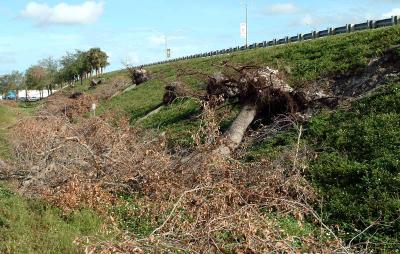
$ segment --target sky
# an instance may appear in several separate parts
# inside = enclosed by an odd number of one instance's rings
[[[174,58],[214,50],[232,47],[245,44],[244,39],[240,37],[240,25],[245,19],[245,0],[96,0],[91,1],[81,0],[38,0],[34,1],[12,0],[0,0],[0,75],[6,74],[14,70],[23,71],[40,60],[51,56],[58,59],[68,51],[72,53],[75,49],[84,50],[94,47],[99,47],[109,55],[109,71],[123,68],[123,63],[138,65],[165,59],[165,37]],[[359,23],[368,20],[400,15],[400,0],[302,0],[292,1],[270,0],[248,0],[248,37],[249,43],[284,37],[351,23]]]

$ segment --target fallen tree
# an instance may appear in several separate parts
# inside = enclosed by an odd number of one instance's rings
[[[241,111],[228,130],[224,135],[225,139],[223,143],[216,151],[223,155],[229,155],[239,146],[247,129],[257,116],[270,119],[275,116],[281,114],[294,114],[308,108],[309,100],[304,93],[295,90],[286,83],[280,75],[278,71],[268,67],[264,68],[260,68],[249,66],[237,67],[226,64],[224,65],[234,71],[234,74],[229,76],[219,73],[210,78],[207,85],[207,94],[206,99],[214,106],[223,102],[236,100],[241,106]]]
[[[128,66],[126,66],[126,68],[128,72],[133,84],[139,85],[149,80],[150,78],[150,76],[147,70],[146,70],[141,67],[138,69],[134,67]]]
[[[190,90],[183,82],[177,81],[178,82],[173,82],[165,86],[165,91],[163,97],[163,101],[154,109],[138,120],[137,122],[141,122],[151,116],[159,112],[167,106],[173,103],[176,99],[180,98],[193,97],[199,97],[192,92]]]

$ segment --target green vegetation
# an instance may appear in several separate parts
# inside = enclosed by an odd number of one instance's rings
[[[257,144],[250,148],[247,152],[244,157],[246,161],[258,161],[263,158],[275,159],[280,156],[283,151],[290,149],[294,142],[296,141],[298,134],[295,129],[289,129],[291,130],[282,131],[276,134],[266,138],[261,142]]]
[[[398,242],[400,229],[399,213],[400,207],[400,83],[396,82],[383,88],[375,94],[354,103],[350,111],[342,110],[334,113],[328,112],[312,119],[308,132],[308,139],[318,151],[318,157],[311,162],[310,178],[319,192],[320,197],[323,198],[323,218],[331,224],[337,224],[346,232],[351,232],[352,236],[359,233],[370,225],[375,223],[377,224],[356,240],[362,241],[372,237],[372,241],[386,241],[389,247],[392,243],[394,248],[399,248]]]
[[[8,135],[9,131],[9,127],[16,121],[18,113],[18,110],[15,108],[1,104],[0,105],[0,158],[6,159],[10,158],[10,151]]]
[[[26,200],[0,186],[0,253],[21,253],[25,254],[34,253],[83,253],[82,247],[76,246],[73,242],[77,237],[90,236],[102,238],[106,236],[101,231],[102,220],[99,216],[88,210],[75,211],[68,215],[63,215],[61,211],[43,202],[35,200]]]
[[[52,91],[57,88],[61,88],[67,84],[75,84],[78,76],[82,87],[83,85],[83,81],[90,77],[95,73],[96,75],[103,74],[105,67],[109,65],[107,54],[99,48],[92,48],[87,51],[76,50],[74,53],[67,52],[65,56],[58,60],[50,57],[40,60],[37,64],[33,65],[27,69],[25,73],[14,71],[9,74],[0,76],[0,94],[1,96],[9,91],[30,90],[36,89],[41,91],[41,97],[43,96],[42,91],[45,89]]]
[[[151,215],[142,208],[135,202],[141,197],[121,196],[120,199],[120,203],[112,208],[110,212],[114,217],[116,217],[120,227],[125,230],[132,232],[136,235],[140,237],[146,237],[150,235],[153,230],[157,227],[157,224],[152,222]]]
[[[155,109],[161,104],[164,91],[163,88],[163,84],[159,81],[153,80],[143,85],[139,86],[135,89],[127,92],[117,97],[115,97],[103,103],[99,108],[99,112],[103,112],[109,110],[118,113],[123,113],[130,116],[130,119],[133,124],[138,118],[144,117],[148,113]]]
[[[42,104],[39,102],[35,103],[23,103],[15,104],[15,107],[0,103],[0,159],[10,159],[11,153],[8,136],[11,128],[14,123],[20,118],[27,115],[32,114]]]

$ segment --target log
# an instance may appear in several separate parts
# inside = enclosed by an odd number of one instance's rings
[[[216,149],[216,152],[224,156],[229,156],[240,144],[247,129],[254,119],[256,115],[257,111],[257,105],[249,104],[244,105],[239,114],[228,130],[225,135],[225,141],[220,147]]]
[[[159,112],[164,108],[166,107],[163,105],[162,105],[158,107],[147,114],[143,117],[137,120],[136,123],[139,123],[143,121],[153,115]]]

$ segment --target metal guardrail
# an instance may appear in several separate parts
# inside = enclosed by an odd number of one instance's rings
[[[247,46],[238,46],[226,49],[219,50],[187,56],[177,58],[168,60],[160,61],[152,63],[141,65],[141,67],[145,67],[149,66],[162,64],[184,60],[199,58],[209,57],[231,53],[241,51],[258,48],[264,48],[293,43],[315,39],[342,34],[360,31],[362,30],[375,29],[388,26],[392,26],[400,24],[400,16],[395,16],[386,19],[376,20],[369,20],[363,23],[355,24],[348,24],[344,26],[333,28],[329,28],[325,30],[318,31],[314,31],[309,33],[304,34],[300,34],[293,36],[289,36],[279,39],[274,39],[270,41],[264,41],[259,43],[255,43]]]

